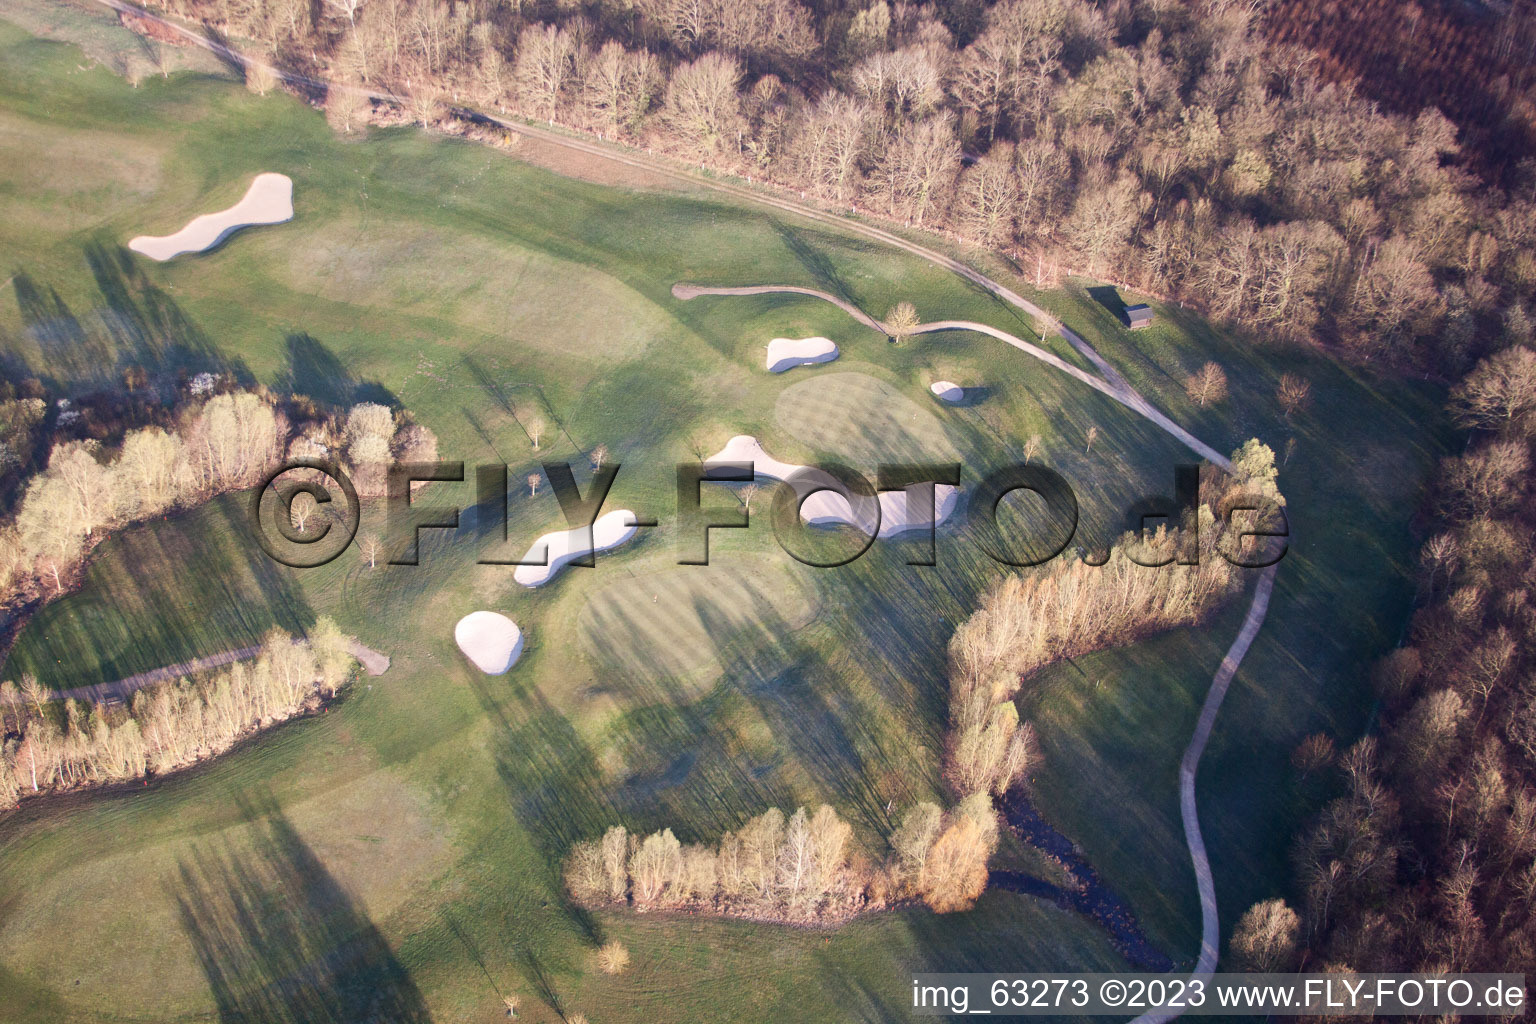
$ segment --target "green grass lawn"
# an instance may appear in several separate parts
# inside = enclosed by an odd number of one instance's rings
[[[1108,539],[1135,498],[1169,491],[1182,447],[1113,401],[995,341],[956,333],[890,345],[826,303],[794,296],[674,300],[671,284],[800,284],[839,292],[877,315],[906,298],[927,318],[972,318],[1024,333],[1017,313],[927,263],[830,231],[692,192],[625,191],[559,177],[491,149],[402,129],[338,139],[315,110],[199,72],[145,79],[137,89],[66,47],[0,23],[0,124],[26,144],[0,148],[0,237],[13,277],[0,306],[0,350],[65,390],[98,387],[129,361],[163,372],[216,367],[335,403],[382,399],[409,409],[440,436],[443,457],[509,463],[514,479],[603,442],[623,467],[608,502],[661,520],[625,547],[532,592],[480,556],[516,557],[561,519],[553,496],[513,492],[506,548],[484,522],[425,538],[420,566],[368,568],[352,551],[320,570],[276,567],[252,542],[242,494],[122,533],[99,547],[79,591],[45,607],[20,635],[3,675],[33,671],[55,688],[100,681],[250,643],[273,624],[301,629],[323,612],[395,661],[327,714],[276,729],[212,764],[141,789],[39,802],[0,823],[0,895],[0,1000],[15,1021],[325,1019],[316,992],[344,1019],[491,1020],[514,988],[532,1020],[583,1011],[596,1020],[901,1019],[911,970],[1113,969],[1123,965],[1096,925],[1024,897],[992,893],[968,916],[902,911],[826,932],[687,918],[579,913],[561,900],[557,862],[570,845],[616,822],[707,840],[769,806],[828,800],[874,842],[906,805],[937,793],[947,639],[1000,569],[947,530],[934,569],[906,566],[913,542],[884,543],[842,570],[810,570],[777,550],[760,499],[753,530],[715,532],[709,569],[677,566],[674,464],[749,432],[785,462],[834,457],[872,474],[878,460],[962,459],[970,477],[1016,458],[1030,433],[1076,488],[1089,541]],[[1297,737],[1319,728],[1358,732],[1370,710],[1360,668],[1395,639],[1403,616],[1418,481],[1442,442],[1434,394],[1305,355],[1232,342],[1177,309],[1129,337],[1076,285],[1042,297],[1178,421],[1228,451],[1249,436],[1298,444],[1283,477],[1296,535],[1266,624],[1228,699],[1201,774],[1201,811],[1228,925],[1250,900],[1285,890],[1285,842],[1306,808],[1284,762]],[[1209,624],[1042,672],[1024,703],[1048,754],[1035,782],[1038,802],[1132,904],[1152,939],[1176,957],[1193,955],[1200,923],[1176,805],[1175,769],[1207,684],[1243,613],[1236,603]],[[259,170],[295,179],[295,220],[242,233],[211,254],[153,265],[120,246],[233,202]],[[529,637],[521,662],[504,678],[484,678],[453,647],[453,623],[477,607],[505,611]],[[815,334],[839,343],[838,363],[774,376],[762,369],[767,340]],[[1234,397],[1215,411],[1191,408],[1179,377],[1212,357],[1228,367]],[[1287,370],[1314,380],[1314,407],[1286,424],[1273,401],[1274,379]],[[636,968],[617,980],[591,968],[594,942],[613,935],[629,944]],[[978,390],[960,407],[934,401],[926,385],[941,377]],[[557,426],[536,453],[522,427],[533,414]],[[431,486],[445,500],[474,501],[469,484]],[[364,528],[382,528],[383,508],[366,505]],[[705,501],[734,506],[725,488],[709,487]]]

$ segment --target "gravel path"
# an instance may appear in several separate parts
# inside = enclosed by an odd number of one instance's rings
[[[1202,944],[1192,978],[1206,979],[1214,972],[1220,952],[1220,934],[1218,910],[1211,868],[1199,824],[1196,797],[1196,780],[1199,762],[1213,729],[1216,717],[1233,678],[1264,620],[1273,588],[1278,563],[1263,570],[1243,625],[1220,665],[1205,699],[1197,725],[1180,763],[1180,801],[1181,815],[1197,881],[1202,917]],[[1165,1024],[1181,1015],[1180,1009],[1150,1012],[1134,1019],[1132,1024]]]

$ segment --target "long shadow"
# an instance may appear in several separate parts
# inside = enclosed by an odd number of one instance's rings
[[[1105,308],[1120,322],[1121,326],[1128,327],[1129,321],[1126,311],[1127,307],[1116,287],[1108,285],[1087,287],[1086,292],[1091,298]]]
[[[254,384],[254,378],[242,361],[222,356],[210,338],[180,306],[145,274],[142,268],[128,250],[110,242],[96,240],[85,245],[84,256],[103,299],[102,323],[117,364],[133,363],[164,373],[214,371],[232,373],[244,386]]]
[[[855,305],[859,305],[858,300],[825,251],[811,244],[799,233],[779,218],[769,216],[769,221],[787,248],[823,290],[835,295]]]
[[[401,404],[392,392],[380,383],[357,378],[322,342],[306,332],[294,332],[285,337],[288,365],[276,382],[277,390],[307,395],[332,406],[346,406],[362,402],[373,402],[394,408]]]
[[[403,1024],[429,1024],[431,1017],[419,989],[364,910],[332,875],[269,797],[240,802],[255,837],[250,852],[201,846],[179,863],[176,877],[166,883],[177,905],[181,928],[193,947],[213,995],[219,1020],[233,1024],[352,1024],[359,1021],[388,1021]]]
[[[567,719],[531,687],[506,692],[500,683],[474,672],[465,673],[478,702],[498,728],[493,749],[497,773],[512,811],[539,849],[549,889],[562,894],[562,908],[574,927],[595,945],[602,940],[599,925],[590,913],[566,899],[560,870],[574,843],[591,839],[619,820],[608,803],[596,760]]]
[[[91,351],[91,341],[79,319],[53,287],[43,285],[26,272],[17,270],[11,282],[25,332],[37,346],[42,356],[44,366],[51,371],[47,379],[83,379],[96,384],[104,379],[101,370],[104,353]]]
[[[167,381],[178,374],[208,371],[232,374],[242,385],[251,386],[255,379],[241,359],[225,357],[180,305],[146,276],[127,250],[105,241],[91,241],[82,251],[102,302],[87,314],[76,314],[53,286],[41,283],[24,270],[17,270],[10,280],[25,332],[42,360],[37,374],[56,389],[78,392],[113,384],[118,370],[135,365]],[[5,338],[7,363],[28,365],[30,354],[19,339]]]

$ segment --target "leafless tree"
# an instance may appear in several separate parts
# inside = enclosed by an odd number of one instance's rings
[[[1041,453],[1043,444],[1040,434],[1031,434],[1023,446],[1023,452],[1026,465]]]
[[[688,146],[691,153],[697,156],[709,156],[726,149],[734,149],[742,123],[737,86],[743,75],[742,65],[733,57],[711,52],[675,69],[669,81],[663,117],[676,138]]]
[[[535,415],[530,417],[525,424],[525,429],[529,436],[534,450],[539,450],[542,438],[547,428],[545,421],[539,416]]]
[[[548,24],[528,26],[518,38],[516,73],[520,94],[530,98],[534,115],[550,119],[556,115],[567,87],[574,81],[576,48],[569,30]]]
[[[1224,371],[1216,362],[1207,362],[1186,380],[1186,390],[1192,400],[1203,409],[1210,404],[1223,401],[1227,396],[1228,382]]]
[[[898,303],[888,311],[886,318],[886,329],[898,343],[910,336],[910,331],[920,323],[917,311],[912,303],[904,301]]]
[[[1091,452],[1092,447],[1099,435],[1099,428],[1095,425],[1091,425],[1088,430],[1086,436],[1085,454]]]
[[[607,460],[609,455],[609,450],[605,444],[599,444],[594,448],[590,454],[590,460],[594,470],[600,470],[603,465]]]
[[[1251,906],[1239,920],[1230,943],[1230,951],[1237,966],[1246,971],[1261,972],[1277,972],[1291,969],[1300,947],[1300,917],[1280,899],[1271,899]]]
[[[1305,407],[1310,399],[1311,385],[1306,379],[1294,374],[1286,373],[1281,376],[1277,389],[1277,398],[1288,421],[1292,415]]]
[[[530,497],[536,497],[539,488],[543,482],[543,476],[536,472],[531,474],[527,478],[527,482],[530,489]]]
[[[328,123],[336,130],[345,133],[350,133],[364,124],[370,107],[370,102],[356,81],[342,80],[331,84],[326,91],[325,110]]]
[[[607,974],[616,975],[624,973],[630,965],[631,959],[630,953],[625,945],[617,940],[612,940],[602,945],[597,953],[597,963],[600,970]]]
[[[336,13],[338,16],[346,18],[349,26],[354,31],[356,27],[356,16],[366,0],[324,0],[325,7]]]
[[[1451,407],[1460,422],[1468,426],[1486,429],[1498,429],[1536,407],[1536,352],[1518,345],[1503,350],[1483,360],[1452,390]]]
[[[1304,738],[1291,754],[1291,762],[1304,778],[1326,769],[1334,763],[1337,754],[1333,740],[1324,733],[1313,733]]]
[[[309,521],[319,510],[319,506],[314,497],[302,492],[295,495],[289,506],[290,517],[293,527],[302,533],[307,532],[307,525]]]
[[[370,569],[375,569],[377,559],[382,550],[382,543],[377,534],[370,532],[359,536],[359,550],[362,558],[367,562]]]

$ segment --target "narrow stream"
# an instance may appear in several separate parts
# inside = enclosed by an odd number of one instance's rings
[[[1000,802],[1004,820],[1021,842],[1042,852],[1062,865],[1077,885],[1073,888],[1058,886],[1022,872],[999,870],[990,871],[989,884],[997,888],[1048,900],[1063,908],[1091,918],[1107,931],[1113,945],[1137,969],[1154,972],[1172,972],[1174,965],[1170,958],[1152,945],[1141,930],[1129,905],[1104,883],[1071,841],[1042,817],[1022,791],[1015,790],[1007,794]]]

